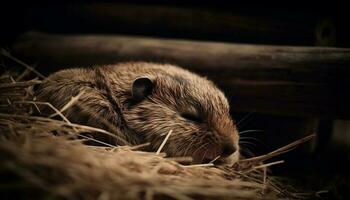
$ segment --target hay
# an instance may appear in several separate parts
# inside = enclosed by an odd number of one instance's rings
[[[145,144],[133,147],[127,146],[115,146],[100,142],[102,146],[90,146],[82,143],[86,140],[96,140],[85,133],[94,132],[110,135],[112,133],[96,128],[72,123],[61,114],[68,107],[78,101],[76,96],[63,108],[55,108],[47,102],[36,102],[33,93],[33,86],[41,83],[38,79],[23,81],[22,79],[30,72],[43,76],[26,64],[14,58],[8,52],[1,50],[3,55],[23,65],[27,70],[15,78],[8,74],[0,76],[0,174],[7,178],[0,180],[0,192],[2,199],[125,199],[178,199],[182,200],[199,199],[296,199],[305,197],[280,184],[267,174],[267,167],[284,162],[280,161],[263,164],[266,160],[293,149],[298,145],[311,139],[312,135],[297,141],[268,154],[242,160],[233,166],[215,166],[213,162],[197,165],[186,165],[191,158],[168,158],[162,151],[161,145],[157,152],[145,152],[141,149],[149,144]],[[48,117],[33,116],[34,112],[40,113],[38,104],[49,106],[56,113]],[[54,116],[60,116],[61,120],[53,119]],[[166,143],[166,138],[162,145]],[[166,137],[170,136],[171,132]]]

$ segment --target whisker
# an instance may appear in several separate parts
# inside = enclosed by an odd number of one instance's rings
[[[247,130],[239,132],[239,135],[246,133],[255,132],[264,132],[264,130]]]
[[[256,147],[256,144],[249,142],[245,141],[241,141],[240,140],[239,145],[249,145],[255,147]]]
[[[195,140],[192,140],[184,152],[183,156],[187,156],[188,151],[191,149],[192,145]]]
[[[250,157],[254,157],[255,155],[251,149],[250,149],[246,146],[241,146],[245,148],[240,148],[240,154],[249,156]]]
[[[252,137],[241,137],[240,139],[240,143],[242,140],[244,142],[253,141],[257,142],[265,147],[268,147],[264,142],[256,138]]]
[[[238,145],[240,145],[240,152],[244,152],[251,156],[254,156],[253,150],[254,150],[256,146],[254,144],[250,143],[244,143],[244,142]]]
[[[187,149],[189,148],[188,145],[184,145],[184,144],[188,144],[187,141],[184,141],[183,143],[176,147],[176,154],[177,156],[181,156],[186,157],[186,156],[185,154]]]
[[[243,120],[245,120],[251,116],[254,112],[251,112],[247,114],[241,119],[236,123],[237,128],[239,125],[240,124],[243,122],[245,121]]]
[[[207,149],[203,155],[201,159],[200,163],[203,163],[203,161],[205,157],[209,150]]]
[[[200,150],[202,148],[207,146],[208,145],[210,144],[208,143],[206,143],[202,145],[193,152],[193,155],[195,155],[199,149]]]
[[[245,137],[240,137],[240,140],[244,141],[247,140],[253,140],[259,142],[263,143],[262,142],[262,141],[256,138],[252,137],[244,136]]]

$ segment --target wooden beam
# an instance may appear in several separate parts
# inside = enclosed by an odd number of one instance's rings
[[[301,47],[257,45],[235,44],[212,42],[199,42],[183,40],[149,38],[141,37],[86,35],[54,35],[33,32],[22,35],[15,43],[12,49],[16,55],[44,65],[53,67],[70,66],[90,66],[98,64],[107,64],[122,61],[148,61],[174,63],[206,76],[215,81],[233,101],[233,110],[246,111],[253,110],[258,112],[307,116],[321,116],[346,118],[350,117],[350,99],[349,95],[350,77],[350,50],[337,48]],[[41,68],[41,71],[52,70],[47,68]]]
[[[279,44],[312,45],[321,41],[329,41],[328,37],[333,34],[316,34],[316,32],[322,33],[326,26],[319,26],[317,22],[322,21],[323,17],[318,15],[299,12],[297,16],[288,8],[287,12],[282,12],[283,8],[273,8],[259,9],[259,7],[250,6],[244,9],[238,5],[226,9],[202,8],[203,5],[195,6],[184,6],[174,3],[165,5],[161,3],[143,3],[136,4],[112,2],[76,2],[74,3],[44,3],[36,5],[31,5],[24,8],[24,14],[27,25],[32,23],[36,29],[52,32],[69,33],[75,32],[84,33],[112,33],[155,36],[160,37],[197,39],[259,43]],[[335,45],[328,42],[321,42],[327,45]],[[333,33],[332,29],[328,27],[328,32]],[[289,12],[293,15],[284,14]],[[275,12],[279,13],[272,15]]]

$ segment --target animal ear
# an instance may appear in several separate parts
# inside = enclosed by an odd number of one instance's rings
[[[146,97],[152,93],[153,89],[153,84],[152,80],[146,77],[141,77],[136,79],[135,79],[132,84],[132,98],[137,101],[141,101],[142,100]]]

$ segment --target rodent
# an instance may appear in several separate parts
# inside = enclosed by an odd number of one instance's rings
[[[189,71],[174,65],[142,62],[129,62],[112,65],[89,68],[77,68],[62,70],[52,74],[44,80],[36,93],[38,101],[45,101],[49,102],[58,109],[62,108],[72,97],[77,95],[80,91],[84,91],[77,103],[64,112],[65,116],[73,122],[105,129],[114,133],[123,138],[133,145],[150,142],[151,150],[157,150],[169,131],[173,131],[162,151],[169,156],[191,156],[194,163],[208,162],[218,157],[225,162],[230,163],[235,162],[239,156],[238,131],[229,112],[229,104],[223,93],[209,80]],[[110,138],[108,142],[121,143]],[[108,121],[108,126],[102,121]],[[105,139],[101,135],[100,139]]]

